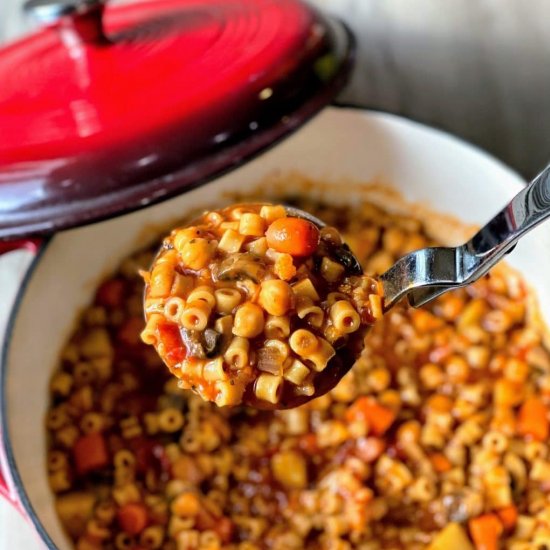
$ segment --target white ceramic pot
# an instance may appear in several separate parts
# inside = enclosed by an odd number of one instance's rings
[[[332,199],[339,202],[356,201],[357,193],[349,192],[348,182],[379,182],[391,184],[409,200],[422,203],[440,212],[453,215],[469,224],[479,224],[495,214],[525,183],[513,172],[481,151],[440,132],[394,116],[351,109],[328,108],[290,138],[244,166],[198,189],[161,204],[118,218],[58,234],[47,242],[30,269],[17,299],[3,356],[1,381],[2,421],[4,456],[2,466],[9,496],[34,524],[46,547],[69,549],[69,544],[56,517],[45,470],[46,438],[44,419],[48,403],[48,381],[60,351],[73,326],[76,313],[91,300],[97,282],[117,266],[121,259],[154,237],[155,229],[181,217],[191,209],[228,202],[224,192],[254,188],[269,174],[297,171],[319,180],[334,182]],[[540,227],[520,243],[509,259],[538,291],[543,312],[550,312],[550,227]]]

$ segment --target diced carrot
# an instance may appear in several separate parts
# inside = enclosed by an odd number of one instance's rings
[[[104,436],[100,433],[93,433],[81,437],[77,440],[73,448],[73,453],[76,469],[78,474],[83,475],[89,472],[105,467],[108,463],[109,459],[106,442]]]
[[[134,536],[142,532],[148,524],[148,513],[146,508],[144,505],[137,503],[129,503],[122,506],[117,512],[117,518],[120,528],[130,536]]]
[[[517,523],[518,517],[518,511],[516,505],[511,505],[498,509],[496,512],[505,530],[512,531],[515,527]]]
[[[319,244],[320,235],[319,230],[313,223],[301,218],[296,218],[289,217],[276,220],[268,227],[266,234],[268,246],[276,251],[300,257],[309,256],[316,250]]]
[[[429,456],[430,462],[437,473],[443,473],[448,471],[452,468],[452,464],[444,454],[440,453],[434,453]]]
[[[526,399],[520,408],[518,417],[517,430],[520,435],[526,436],[530,436],[538,441],[545,441],[549,435],[549,425],[547,408],[539,397],[533,396]]]
[[[187,352],[186,348],[183,343],[178,326],[174,323],[160,323],[158,326],[159,339],[164,348],[163,353],[164,358],[171,367],[185,359]]]
[[[113,279],[103,282],[97,291],[96,298],[97,303],[102,306],[112,308],[120,307],[123,303],[125,291],[125,282],[120,279]]]
[[[498,550],[499,542],[499,538],[502,533],[503,529],[502,523],[496,515],[490,513],[470,519],[468,523],[469,531],[475,546],[476,550]]]
[[[396,414],[391,410],[386,407],[379,404],[374,398],[362,396],[355,401],[348,409],[346,413],[346,419],[351,422],[362,419],[368,422],[371,432],[375,435],[379,436],[384,434],[395,420]]]

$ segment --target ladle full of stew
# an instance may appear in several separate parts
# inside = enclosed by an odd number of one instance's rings
[[[508,252],[522,236],[550,215],[550,168],[547,168],[469,241],[462,246],[451,248],[424,248],[404,256],[378,278],[366,274],[337,231],[305,212],[291,207],[269,204],[239,204],[215,211],[209,211],[185,227],[175,229],[165,238],[149,272],[145,273],[144,309],[147,323],[142,335],[143,342],[153,345],[181,386],[220,406],[245,404],[253,407],[286,409],[300,405],[331,390],[352,366],[362,350],[366,332],[387,310],[404,297],[416,308],[449,290],[472,283],[484,274]]]

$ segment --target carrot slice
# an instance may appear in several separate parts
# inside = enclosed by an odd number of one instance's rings
[[[509,505],[511,506],[504,507],[497,510],[496,512],[505,530],[512,531],[515,527],[517,523],[518,517],[518,508],[514,505]]]
[[[301,257],[306,256],[310,256],[317,248],[319,243],[320,235],[318,228],[312,223],[304,219],[287,217],[276,220],[267,228],[266,235],[268,246],[279,252]]]
[[[73,454],[76,468],[78,475],[83,475],[87,473],[104,467],[108,464],[109,458],[105,439],[101,433],[93,433],[81,437],[77,440],[73,448]]]
[[[499,542],[499,538],[503,530],[502,524],[498,517],[494,514],[486,514],[469,520],[468,525],[471,537],[472,537],[476,550],[498,550]]]
[[[549,425],[547,408],[539,397],[533,396],[526,399],[520,408],[518,417],[517,430],[520,435],[529,436],[538,441],[545,441],[549,435]]]
[[[142,532],[148,524],[148,515],[147,510],[144,505],[137,503],[128,503],[120,508],[117,513],[117,518],[120,528],[129,535],[134,536]]]
[[[349,408],[346,413],[347,420],[351,422],[362,419],[368,422],[371,432],[375,435],[379,436],[384,434],[395,420],[396,414],[391,410],[386,407],[381,405],[373,398],[364,396],[357,399]]]

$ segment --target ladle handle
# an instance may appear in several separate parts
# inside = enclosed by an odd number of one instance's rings
[[[381,276],[386,292],[386,308],[390,307],[406,294],[412,306],[417,307],[421,306],[447,291],[462,286],[468,285],[486,274],[504,255],[512,250],[518,240],[550,216],[550,164],[525,188],[520,191],[503,210],[502,210],[483,227],[464,245],[454,248],[427,248],[412,253],[402,258]]]

